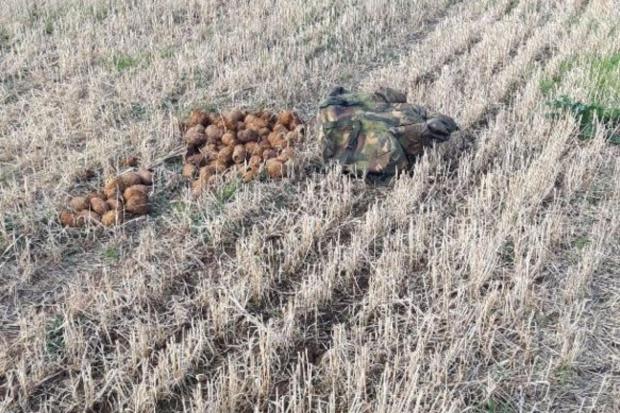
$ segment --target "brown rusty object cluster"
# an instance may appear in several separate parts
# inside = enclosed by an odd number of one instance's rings
[[[293,147],[303,138],[303,122],[293,111],[283,111],[277,114],[266,111],[248,112],[236,109],[226,113],[210,113],[195,109],[182,126],[187,150],[183,172],[184,177],[192,179],[192,191],[196,196],[216,181],[216,177],[228,173],[238,174],[245,183],[257,178],[264,170],[265,176],[276,179],[285,176],[294,156]]]
[[[106,181],[102,191],[91,193],[85,196],[76,196],[70,199],[67,209],[60,213],[60,222],[64,225],[70,227],[81,227],[89,224],[102,225],[108,227],[120,224],[124,221],[127,214],[138,215],[148,214],[149,208],[149,200],[148,196],[153,180],[150,170],[142,169],[135,172],[128,172]]]
[[[195,109],[181,126],[187,148],[182,174],[192,180],[192,193],[197,195],[216,182],[218,177],[227,174],[236,174],[246,183],[260,176],[277,179],[286,175],[294,159],[294,146],[303,140],[304,126],[299,116],[291,111],[283,111],[277,114],[267,111],[249,111],[235,110],[225,113],[208,112]],[[101,191],[71,198],[66,208],[60,213],[59,220],[65,227],[81,227],[91,224],[109,227],[122,223],[128,215],[146,215],[149,211],[149,188],[153,183],[151,170],[141,169],[135,172],[129,172],[107,180]],[[139,160],[131,156],[123,164],[127,166],[135,166]]]

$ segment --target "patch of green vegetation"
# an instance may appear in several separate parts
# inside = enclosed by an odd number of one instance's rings
[[[153,59],[153,55],[149,52],[146,52],[133,55],[126,53],[115,53],[111,58],[111,66],[117,70],[118,72],[122,72],[127,70],[136,68],[140,66],[145,66],[149,64]]]
[[[109,247],[108,247],[103,251],[103,255],[105,259],[112,261],[118,261],[120,258],[120,251],[117,247],[111,246]]]
[[[171,93],[169,95],[163,98],[160,105],[159,106],[160,109],[166,110],[173,113],[178,117],[179,98],[175,95],[176,94]]]
[[[553,116],[565,112],[572,114],[578,120],[580,127],[580,138],[584,140],[593,138],[598,131],[599,126],[603,126],[608,132],[607,138],[611,143],[620,144],[620,52],[603,56],[599,55],[587,55],[578,60],[570,58],[562,62],[557,73],[553,76],[542,79],[539,86],[545,96],[555,95],[556,90],[565,77],[566,73],[578,66],[582,68],[581,72],[583,76],[582,83],[586,88],[589,102],[578,101],[566,95],[554,96],[548,105],[554,109]]]
[[[586,201],[591,205],[597,205],[601,203],[604,199],[604,193],[598,192],[589,191],[587,195],[586,196]]]
[[[594,103],[588,104],[573,100],[567,96],[561,96],[548,104],[556,111],[552,115],[557,115],[563,112],[567,112],[574,116],[578,121],[580,125],[580,139],[585,140],[593,138],[597,132],[599,124],[604,126],[610,132],[607,137],[610,142],[616,144],[620,144],[620,108],[608,108]]]
[[[33,7],[28,10],[28,15],[27,19],[31,26],[33,26],[37,23],[41,16],[38,8],[35,2],[34,7]]]
[[[17,220],[13,217],[8,215],[5,215],[2,221],[0,224],[6,232],[9,232],[16,231],[19,229],[17,224]]]
[[[193,225],[198,225],[205,221],[205,211],[197,208],[195,203],[189,203],[182,201],[174,201],[172,208],[175,213],[180,216],[189,218]],[[209,212],[213,210],[210,208]]]
[[[197,69],[192,71],[191,78],[187,79],[192,83],[192,87],[199,88],[205,88],[209,86],[213,79],[213,77],[209,71],[201,69]]]
[[[172,10],[172,15],[173,23],[176,25],[180,25],[184,23],[187,20],[188,16],[188,12],[184,10],[174,10],[173,12]]]
[[[52,35],[54,31],[54,27],[53,22],[51,18],[47,18],[45,22],[44,30],[47,35]]]
[[[186,215],[192,211],[191,209],[191,205],[181,201],[178,201],[173,203],[172,208],[173,212],[179,215],[185,216]]]
[[[10,42],[11,38],[9,31],[5,27],[1,26],[0,27],[0,50],[7,48],[10,46]]]
[[[590,55],[584,56],[579,59],[570,57],[562,62],[559,67],[557,73],[548,76],[540,80],[539,86],[544,95],[548,96],[553,94],[566,76],[568,72],[577,67],[583,67],[583,83],[589,88],[589,99],[596,103],[601,103],[608,102],[613,105],[620,105],[620,52],[605,56],[595,55]]]
[[[600,23],[598,20],[594,19],[589,19],[588,23],[587,24],[588,31],[595,33],[597,33],[600,27]]]
[[[567,28],[576,26],[581,20],[582,19],[582,15],[580,14],[575,14],[568,18],[565,25]]]
[[[266,169],[263,168],[259,173],[257,177],[256,178],[257,181],[262,182],[268,182],[270,178],[266,170]]]
[[[509,15],[516,7],[519,3],[519,1],[517,0],[511,0],[510,2],[504,11],[504,15]]]
[[[241,186],[241,180],[235,179],[223,184],[209,193],[208,204],[202,208],[197,208],[196,204],[179,201],[173,203],[171,209],[174,215],[183,223],[189,226],[193,236],[201,239],[205,242],[211,242],[212,236],[209,227],[205,225],[205,222],[215,218],[224,211],[226,205],[235,195]],[[237,231],[237,224],[230,222],[224,222],[224,230],[231,232]]]
[[[591,244],[591,240],[586,237],[582,236],[581,237],[577,237],[574,242],[574,246],[579,250],[581,250],[590,244]]]
[[[216,199],[219,205],[222,206],[232,199],[240,186],[240,182],[237,178],[227,183],[217,190],[216,195]]]
[[[198,209],[195,204],[188,203],[181,201],[175,201],[172,206],[173,215],[176,215],[181,222],[188,224],[193,237],[199,238],[204,242],[209,242],[211,239],[211,234],[208,228],[203,224],[207,219],[204,214],[204,209]]]
[[[66,16],[71,6],[65,3],[61,3],[55,7],[38,8],[36,4],[28,10],[28,14],[27,21],[32,28],[37,30],[42,29],[45,34],[49,35],[53,34],[55,29],[54,22],[58,22]]]
[[[553,373],[553,376],[559,385],[565,385],[569,383],[573,378],[575,374],[575,369],[567,363],[563,363],[555,369]]]
[[[124,71],[138,66],[140,62],[140,58],[125,54],[115,54],[112,58],[112,63],[118,72],[122,72]]]
[[[174,47],[170,46],[163,49],[159,51],[159,57],[163,59],[168,59],[174,56],[176,51],[176,50]]]
[[[138,102],[132,102],[130,106],[130,114],[132,118],[137,119],[142,119],[146,118],[147,110],[145,106]]]
[[[204,220],[201,211],[197,210],[193,204],[188,203],[181,201],[175,201],[172,206],[172,209],[175,214],[181,217],[188,217],[192,224],[192,226],[197,225]]]
[[[545,328],[554,326],[557,322],[557,317],[558,319],[557,313],[553,312],[551,313],[547,313],[536,309],[535,314],[535,319],[541,328]]]
[[[487,400],[474,407],[473,411],[477,413],[513,413],[515,410],[509,403],[502,400],[491,399],[487,399]]]
[[[546,96],[550,95],[551,93],[555,91],[562,81],[567,73],[574,67],[574,63],[572,59],[566,59],[559,64],[558,72],[553,75],[544,78],[540,80],[539,86],[543,94]]]
[[[507,240],[501,248],[499,252],[499,255],[503,262],[507,263],[508,264],[513,264],[515,259],[514,243],[510,240]]]
[[[540,88],[543,94],[546,95],[550,94],[551,91],[558,85],[560,80],[558,76],[553,76],[555,77],[549,78],[547,77],[540,80],[539,85]]]
[[[14,179],[15,173],[17,169],[16,167],[8,163],[6,163],[0,162],[0,184],[8,182],[10,179]]]
[[[47,353],[52,357],[56,358],[60,356],[64,350],[65,345],[64,338],[64,318],[58,314],[46,325],[46,337],[45,344]]]
[[[596,102],[608,101],[615,105],[616,104],[620,105],[620,52],[606,56],[599,56],[591,58],[590,63],[589,77],[593,83],[591,98]]]

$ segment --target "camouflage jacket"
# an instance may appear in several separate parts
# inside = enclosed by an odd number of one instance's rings
[[[320,138],[323,148],[323,157],[325,161],[334,160],[342,164],[347,171],[391,175],[410,166],[416,156],[421,154],[424,147],[436,142],[442,142],[448,140],[452,132],[458,129],[456,124],[450,117],[426,111],[423,107],[407,103],[405,95],[392,89],[381,89],[374,93],[350,93],[337,86],[321,104],[318,117],[318,122],[320,129]]]

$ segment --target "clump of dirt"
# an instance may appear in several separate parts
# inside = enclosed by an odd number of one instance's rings
[[[297,114],[291,111],[283,111],[277,114],[267,111],[248,112],[236,109],[225,113],[206,112],[199,110],[192,111],[188,119],[182,125],[187,150],[182,174],[192,180],[192,192],[197,195],[214,184],[219,176],[226,174],[236,174],[246,183],[260,176],[276,179],[285,176],[295,156],[294,147],[303,140],[304,128],[303,122]]]
[[[90,193],[84,196],[76,196],[70,199],[66,209],[60,213],[59,220],[65,227],[82,227],[86,225],[102,225],[108,227],[120,224],[130,215],[146,215],[149,211],[149,197],[150,187],[153,183],[152,172],[146,169],[141,169],[135,172],[128,172],[107,180],[101,191]]]

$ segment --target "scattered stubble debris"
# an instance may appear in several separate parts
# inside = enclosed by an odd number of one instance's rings
[[[264,172],[266,176],[276,179],[285,176],[295,155],[294,148],[303,138],[304,126],[299,116],[291,111],[283,111],[277,114],[267,111],[248,112],[237,109],[224,113],[210,113],[193,109],[187,121],[183,123],[184,139],[187,146],[183,175],[192,180],[192,193],[197,195],[216,182],[217,177],[229,173],[238,174],[244,182],[252,181]]]
[[[120,224],[124,221],[126,214],[141,215],[147,214],[149,210],[149,204],[148,193],[153,182],[152,173],[146,169],[141,169],[136,172],[128,172],[107,180],[102,191],[90,193],[84,196],[76,196],[70,199],[68,207],[60,213],[60,220],[63,225],[70,227],[81,227],[88,224],[100,224],[109,227]]]

